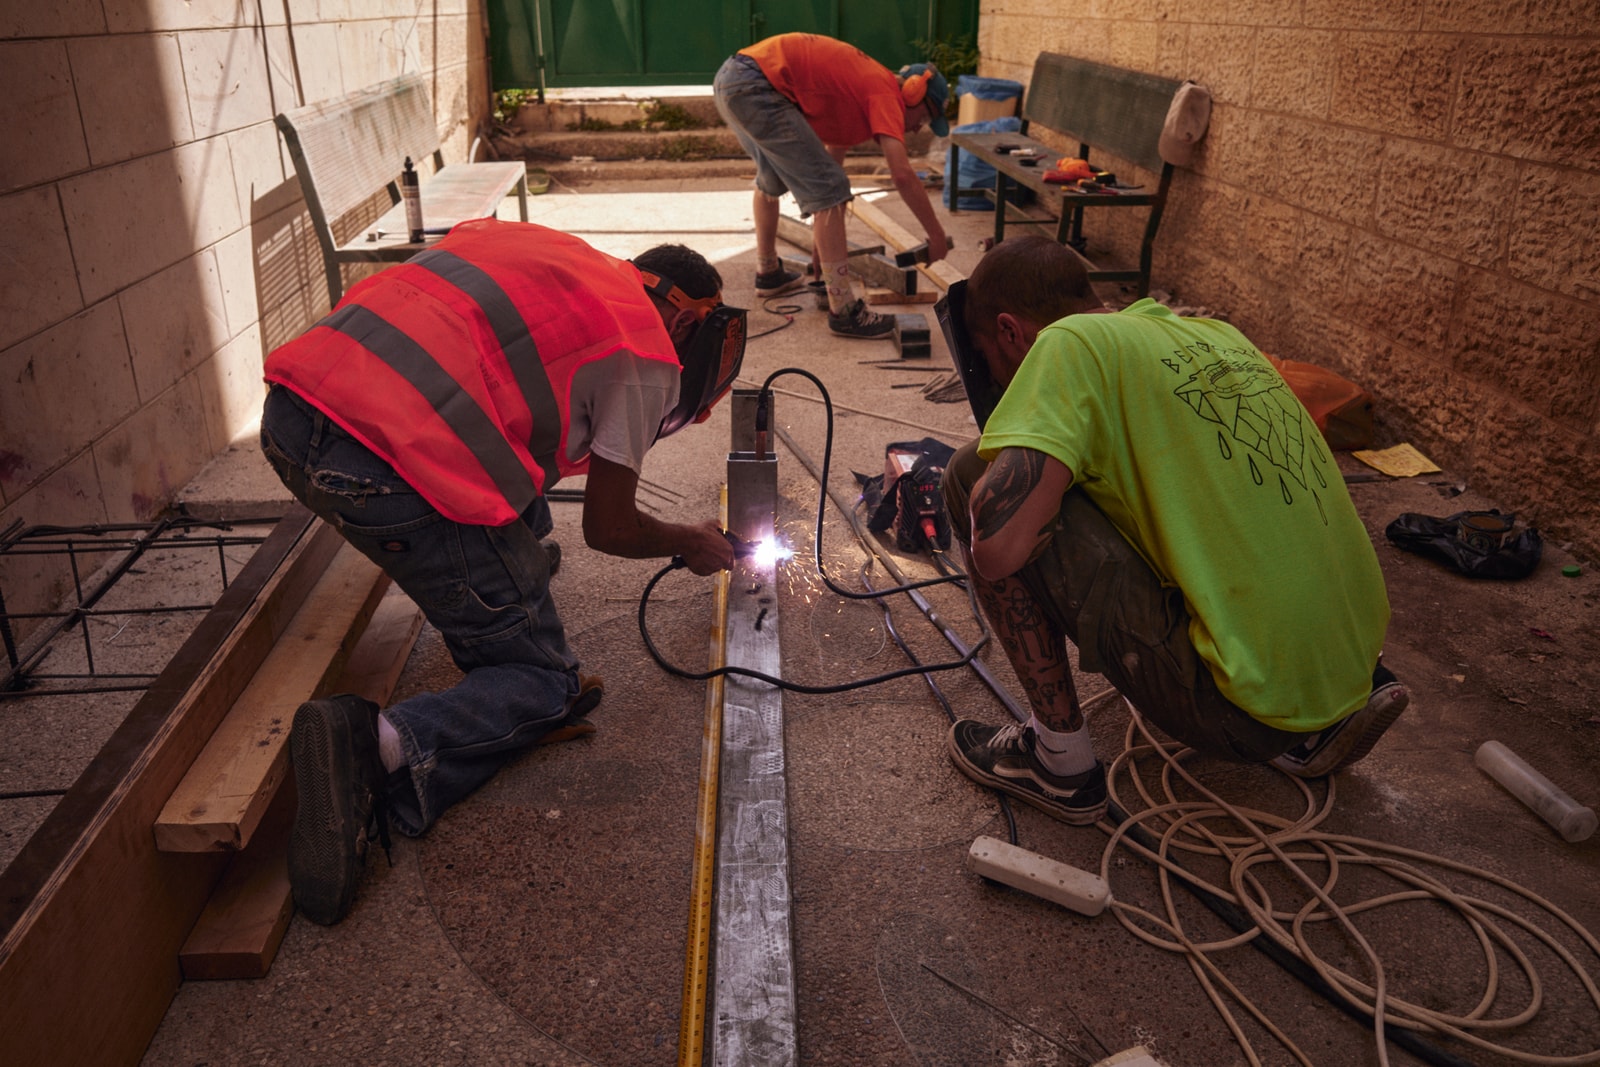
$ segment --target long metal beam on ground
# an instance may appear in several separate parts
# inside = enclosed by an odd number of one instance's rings
[[[724,680],[716,900],[715,980],[711,1016],[711,1063],[719,1067],[778,1066],[797,1062],[796,993],[792,938],[782,700],[781,689],[748,677],[729,675]],[[737,561],[730,575],[725,631],[727,664],[781,677],[775,560],[770,553]],[[776,459],[772,453],[734,452],[729,456],[729,529],[744,539],[758,542],[773,537],[776,496]]]

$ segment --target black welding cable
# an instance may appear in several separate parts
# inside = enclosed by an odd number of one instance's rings
[[[764,424],[768,407],[762,398],[770,396],[772,382],[784,375],[798,375],[810,381],[819,391],[825,407],[825,437],[821,470],[818,476],[819,494],[813,552],[814,563],[819,576],[827,587],[837,595],[850,599],[874,599],[935,585],[962,581],[960,577],[949,575],[902,584],[869,593],[862,593],[844,589],[833,582],[826,572],[821,555],[821,547],[827,499],[828,480],[834,431],[834,413],[830,395],[820,380],[808,371],[794,367],[778,369],[770,374],[760,388],[756,416],[758,423],[756,430],[759,435],[767,430]]]
[[[661,668],[672,675],[690,680],[703,681],[719,677],[734,676],[753,678],[787,691],[811,694],[828,694],[850,691],[913,675],[934,671],[951,670],[969,666],[991,637],[986,628],[983,635],[960,659],[942,663],[913,666],[846,683],[816,686],[789,681],[747,668],[726,666],[703,672],[683,669],[667,661],[650,637],[646,619],[647,606],[653,589],[667,574],[687,566],[680,556],[675,558],[650,579],[641,595],[637,616],[639,632],[649,654]],[[881,596],[901,590],[889,589],[874,595]]]
[[[766,336],[777,332],[790,326],[794,321],[794,316],[802,311],[802,306],[798,304],[787,303],[783,304],[772,304],[774,298],[770,298],[762,302],[762,309],[767,312],[783,319],[781,323],[768,329],[747,336],[747,341]]]

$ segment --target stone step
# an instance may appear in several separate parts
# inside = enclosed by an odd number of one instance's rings
[[[563,97],[549,96],[545,103],[523,102],[508,125],[523,133],[545,133],[582,131],[609,132],[607,126],[621,132],[631,126],[635,128],[657,128],[682,122],[697,123],[702,127],[721,126],[721,121],[710,95],[630,97],[605,95]]]
[[[577,164],[632,160],[683,162],[749,161],[741,145],[720,120],[708,87],[686,87],[681,93],[651,89],[617,90],[557,90],[543,102],[527,101],[495,132],[493,151],[498,159],[522,159],[540,165],[570,162]],[[925,128],[907,139],[907,151],[914,159],[925,153],[933,139]],[[852,150],[851,156],[882,157],[875,143],[869,142]]]

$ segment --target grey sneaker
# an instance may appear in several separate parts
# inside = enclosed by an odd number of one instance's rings
[[[1271,762],[1275,767],[1302,778],[1322,777],[1346,768],[1364,757],[1409,704],[1409,692],[1388,669],[1380,664],[1374,671],[1372,691],[1368,701],[1361,709],[1321,731],[1310,736]]]
[[[834,333],[842,336],[871,339],[887,339],[893,336],[896,324],[893,316],[876,313],[867,308],[864,301],[858,297],[838,313],[830,313],[828,319],[829,328]]]
[[[756,274],[755,287],[758,297],[770,297],[793,292],[806,286],[806,281],[800,273],[788,270],[781,266],[771,271]]]
[[[294,717],[288,746],[298,794],[298,806],[292,832],[288,861],[293,900],[303,915],[321,925],[334,925],[348,913],[355,897],[368,849],[375,837],[388,854],[390,844],[384,786],[386,776],[379,754],[377,731],[378,706],[358,696],[344,695],[302,703]]]
[[[1092,770],[1073,776],[1058,776],[1045,769],[1034,754],[1036,734],[1022,723],[999,727],[962,719],[951,726],[946,745],[957,768],[975,781],[1008,794],[1072,826],[1092,825],[1104,817],[1108,804],[1104,765],[1098,762]]]

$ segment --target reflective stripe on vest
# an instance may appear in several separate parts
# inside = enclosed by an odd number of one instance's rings
[[[538,495],[532,478],[498,428],[478,404],[419,343],[375,313],[358,304],[349,304],[333,312],[320,324],[351,338],[398,373],[422,395],[477,459],[516,513],[522,513]]]
[[[487,272],[450,251],[436,250],[420,254],[408,261],[409,265],[426,269],[463,292],[479,305],[496,337],[532,417],[530,438],[526,444],[535,461],[545,472],[544,485],[554,484],[560,477],[557,460],[562,428],[562,417],[545,367],[524,318],[505,291]]]

